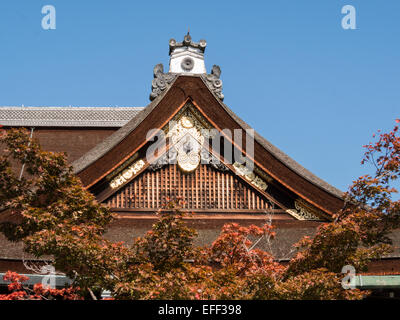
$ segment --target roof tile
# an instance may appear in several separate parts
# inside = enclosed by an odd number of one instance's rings
[[[139,113],[144,108],[140,107],[0,107],[0,125],[7,126],[32,126],[37,127],[44,126],[67,127],[122,127]]]

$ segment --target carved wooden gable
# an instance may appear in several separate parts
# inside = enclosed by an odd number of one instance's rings
[[[110,181],[110,186],[118,191],[104,201],[112,208],[127,209],[134,211],[161,208],[166,199],[180,197],[186,201],[185,208],[195,210],[212,211],[261,211],[275,207],[263,194],[267,188],[267,183],[255,173],[247,174],[240,163],[235,163],[232,167],[235,171],[230,170],[219,157],[211,152],[206,142],[210,137],[212,127],[194,108],[192,104],[188,103],[163,130],[168,142],[165,152],[149,163],[149,160],[137,155],[131,165],[124,169]],[[130,179],[140,171],[136,178]]]
[[[229,153],[217,153],[211,145],[211,141],[216,133],[220,133],[197,111],[195,105],[189,100],[159,132],[165,139],[165,143],[157,147],[157,151],[149,158],[148,153],[149,147],[156,142],[150,139],[142,148],[107,176],[99,186],[100,191],[92,190],[98,194],[97,199],[117,211],[132,212],[154,211],[162,207],[167,199],[182,198],[185,202],[184,208],[189,210],[212,213],[225,212],[259,213],[266,212],[285,213],[297,219],[304,220],[320,220],[319,211],[305,203],[301,202],[279,186],[272,178],[256,165],[251,171],[244,163],[227,161],[226,154],[237,152],[238,148],[228,139],[216,140],[226,152],[228,140]],[[243,150],[238,153],[242,154]]]
[[[231,212],[251,210],[253,212],[265,211],[267,209],[272,209],[273,205],[259,192],[240,179],[233,173],[229,170],[218,170],[211,165],[201,164],[192,172],[188,173],[184,172],[177,164],[169,164],[157,169],[150,169],[146,170],[132,181],[127,184],[116,193],[105,201],[111,208],[138,209],[154,209],[161,208],[163,203],[165,203],[167,198],[173,199],[179,197],[185,200],[185,208],[194,210],[216,212],[227,211]]]

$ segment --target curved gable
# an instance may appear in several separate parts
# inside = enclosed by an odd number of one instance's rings
[[[107,176],[116,171],[147,143],[146,136],[149,130],[157,128],[158,129],[165,127],[168,123],[188,101],[191,101],[201,115],[214,127],[220,130],[227,128],[231,130],[238,129],[243,130],[251,128],[236,115],[224,104],[219,99],[208,85],[203,75],[178,75],[173,81],[170,86],[166,89],[136,117],[81,158],[73,163],[74,169],[86,187],[92,187]],[[296,200],[303,201],[312,207],[330,215],[340,209],[343,204],[342,195],[340,191],[314,175],[255,132],[254,155],[254,164],[276,182],[276,188],[281,190]],[[245,137],[243,136],[243,144],[245,148]]]

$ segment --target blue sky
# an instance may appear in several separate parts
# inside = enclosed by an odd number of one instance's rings
[[[193,40],[206,39],[208,44],[205,57],[208,72],[213,64],[221,65],[225,103],[267,139],[314,173],[340,189],[345,190],[352,180],[367,171],[360,164],[364,146],[378,129],[389,130],[400,115],[399,69],[400,65],[400,0],[351,0],[209,1],[154,1],[1,0],[0,8],[0,105],[51,106],[146,106],[148,102],[154,65],[161,62],[168,67],[168,40],[172,37],[181,41],[189,26]],[[357,30],[344,30],[341,26],[341,8],[347,4],[355,6],[357,15]],[[56,30],[43,30],[41,26],[42,15],[41,10],[44,5],[53,5],[56,9]]]

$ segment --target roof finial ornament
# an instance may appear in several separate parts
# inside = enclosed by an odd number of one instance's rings
[[[164,73],[162,64],[158,64],[154,69],[154,78],[152,84],[152,92],[150,96],[150,100],[154,100],[175,78],[177,74],[201,75],[211,91],[221,100],[225,99],[222,93],[222,82],[220,78],[221,70],[218,66],[214,65],[212,69],[211,74],[207,74],[204,61],[204,53],[207,43],[203,38],[198,42],[193,42],[190,33],[190,26],[188,30],[182,42],[178,42],[174,39],[170,39],[169,44],[169,50],[170,60],[168,73]]]
[[[188,28],[188,31],[184,38],[182,42],[178,42],[174,39],[173,38],[169,40],[169,51],[170,57],[176,50],[181,51],[187,47],[186,49],[194,52],[198,51],[199,54],[204,54],[205,49],[207,44],[205,40],[201,39],[198,43],[192,41],[192,38],[190,34],[190,28]]]
[[[153,70],[154,78],[152,82],[152,91],[150,95],[150,99],[151,101],[158,97],[175,78],[175,75],[168,73],[164,73],[164,69],[163,64],[160,63],[155,66]]]
[[[204,61],[204,53],[206,46],[206,40],[201,40],[197,42],[192,41],[192,38],[190,34],[190,27],[188,27],[187,33],[184,37],[182,42],[177,42],[174,38],[169,41],[170,66],[169,73],[176,73],[180,74],[184,73],[197,74],[206,74],[206,71]]]
[[[217,65],[213,65],[212,69],[211,74],[204,75],[202,76],[206,83],[215,95],[223,102],[224,96],[222,92],[222,80],[220,79],[221,71],[220,67]]]
[[[188,29],[188,31],[186,35],[184,36],[183,45],[186,46],[192,46],[192,41],[191,41],[192,39],[190,35],[190,29]],[[194,43],[193,44],[194,46]]]

